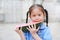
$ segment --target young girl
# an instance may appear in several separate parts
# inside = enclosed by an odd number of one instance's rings
[[[49,27],[48,28],[44,22],[44,18],[48,15],[46,10],[44,9],[42,5],[36,4],[33,5],[30,7],[28,12],[27,11],[27,15],[26,24],[28,21],[28,15],[29,13],[29,16],[32,21],[32,22],[36,22],[39,23],[40,22],[41,23],[42,22],[41,26],[39,26],[36,30],[36,25],[35,24],[31,25],[32,27],[29,26],[27,29],[30,31],[28,32],[23,32],[22,30],[22,26],[20,30],[19,30],[18,26],[15,31],[18,33],[21,38],[21,40],[52,40],[50,32]],[[48,23],[47,21],[49,20],[45,21]],[[48,17],[47,16],[47,18],[48,18]],[[33,25],[34,25],[34,26],[33,27]]]

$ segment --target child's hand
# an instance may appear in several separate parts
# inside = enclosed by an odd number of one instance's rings
[[[15,30],[19,35],[23,34],[22,28],[20,28],[20,31],[18,26]]]
[[[36,25],[34,23],[34,27],[32,24],[30,28],[30,25],[29,28],[27,28],[30,32],[35,40],[41,40],[41,39],[36,32],[39,30],[39,26],[36,30]]]
[[[18,26],[15,30],[19,35],[21,39],[22,40],[26,40],[24,36],[24,34],[22,30],[22,26],[19,31],[19,27]]]
[[[34,23],[34,27],[32,24],[30,28],[30,25],[27,29],[31,32],[29,33],[34,34],[39,30],[39,26],[36,30],[36,25]]]

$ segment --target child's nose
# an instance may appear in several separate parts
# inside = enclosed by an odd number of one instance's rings
[[[39,18],[39,16],[36,16],[36,18]]]
[[[39,19],[38,15],[37,17],[36,15],[36,19]]]

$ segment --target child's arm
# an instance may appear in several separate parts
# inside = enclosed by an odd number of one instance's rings
[[[36,29],[36,25],[33,26],[32,24],[30,28],[30,25],[29,28],[27,28],[30,32],[35,40],[42,40],[38,35],[37,33],[36,33],[39,29],[40,28]]]
[[[21,27],[20,31],[18,27],[14,30],[19,34],[19,35],[21,39],[22,40],[26,40],[24,36],[24,34]]]
[[[33,33],[32,35],[35,40],[43,40],[36,34],[38,33]]]

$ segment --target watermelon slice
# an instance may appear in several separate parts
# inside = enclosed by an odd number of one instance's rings
[[[36,28],[40,27],[41,23],[38,23],[33,22],[29,23],[21,24],[17,27],[19,27],[19,31],[22,26],[22,31],[24,32],[28,32],[27,27],[32,25],[35,24],[36,24]]]

